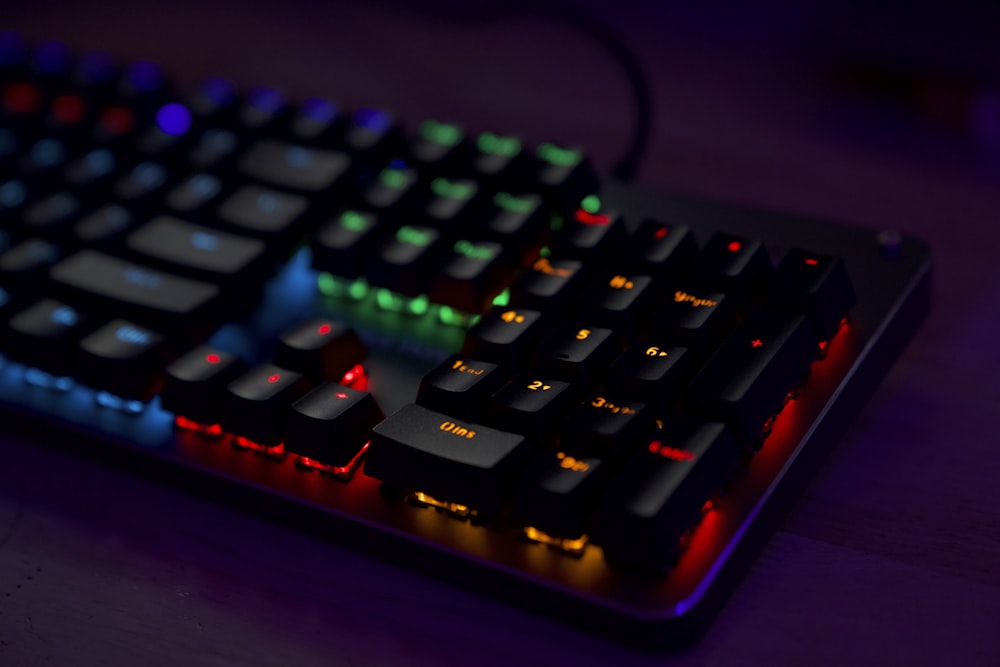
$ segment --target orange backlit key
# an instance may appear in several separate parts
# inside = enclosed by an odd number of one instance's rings
[[[521,436],[452,417],[409,403],[374,428],[364,470],[365,474],[404,489],[429,495],[438,500],[454,503],[483,514],[495,514],[503,503],[503,492],[515,471],[528,455],[527,441]]]
[[[493,307],[467,333],[462,350],[462,354],[504,365],[514,366],[524,362],[531,353],[542,332],[542,320],[539,311],[512,307]]]

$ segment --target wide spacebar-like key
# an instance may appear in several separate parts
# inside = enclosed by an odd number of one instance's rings
[[[529,445],[522,436],[457,419],[413,404],[405,406],[374,428],[365,466],[365,474],[410,491],[420,492],[442,501],[463,505],[484,515],[494,514],[501,508],[505,491],[510,485],[512,474],[529,455]]]
[[[201,324],[215,318],[210,316],[218,302],[219,288],[214,285],[173,275],[91,250],[83,250],[50,268],[50,276],[56,285],[89,304],[169,330],[187,329],[195,321]]]

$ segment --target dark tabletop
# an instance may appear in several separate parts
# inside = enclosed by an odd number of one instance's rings
[[[931,243],[935,266],[934,307],[927,322],[772,539],[700,644],[671,656],[648,656],[369,558],[165,484],[53,447],[3,437],[0,449],[0,665],[648,664],[1000,665],[1000,277],[1000,142],[975,141],[963,130],[914,119],[904,110],[859,102],[824,84],[808,58],[821,4],[787,2],[758,17],[720,2],[690,14],[634,3],[621,12],[603,9],[610,24],[631,37],[652,81],[657,123],[639,181],[644,185],[915,233]],[[599,166],[606,170],[625,141],[632,118],[629,91],[615,65],[586,38],[553,20],[531,16],[493,21],[432,19],[385,4],[372,8],[292,0],[266,3],[178,2],[152,7],[117,0],[94,7],[40,1],[0,4],[0,28],[162,62],[184,82],[220,72],[245,83],[277,84],[293,95],[317,94],[396,109],[403,118],[442,117],[589,145]]]

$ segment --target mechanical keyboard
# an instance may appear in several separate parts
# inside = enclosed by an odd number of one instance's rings
[[[74,54],[57,42],[26,44],[15,34],[0,34],[0,411],[4,430],[188,482],[218,498],[367,553],[623,641],[653,647],[696,638],[922,321],[930,305],[929,250],[914,238],[641,189],[599,178],[582,148],[552,141],[530,146],[513,134],[430,119],[405,129],[388,110],[345,109],[323,98],[289,101],[274,87],[238,90],[225,79],[209,79],[192,92],[177,91],[153,62],[118,63],[102,52]]]

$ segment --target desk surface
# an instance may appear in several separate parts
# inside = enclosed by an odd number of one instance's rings
[[[0,665],[141,664],[235,665],[420,664],[1000,664],[1000,458],[996,417],[1000,394],[1000,273],[989,271],[1000,248],[1000,151],[975,150],[960,137],[890,119],[837,98],[817,85],[793,55],[802,45],[775,40],[769,53],[746,46],[705,43],[639,8],[624,20],[653,79],[658,123],[641,179],[644,184],[919,234],[933,247],[936,275],[932,316],[777,532],[700,644],[672,657],[642,655],[541,618],[378,562],[169,486],[38,444],[3,440],[0,468]],[[140,11],[131,3],[111,3],[99,11],[40,1],[5,10],[10,28],[124,56],[155,58],[190,81],[209,73],[233,74],[239,81],[279,83],[292,94],[328,94],[349,103],[375,102],[398,110],[405,119],[438,116],[524,130],[530,140],[553,135],[591,145],[599,163],[607,167],[629,128],[629,97],[616,69],[587,41],[560,25],[536,19],[464,25],[291,1],[250,13],[237,5],[181,3]]]

